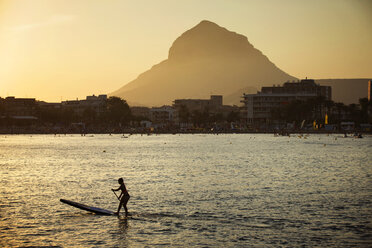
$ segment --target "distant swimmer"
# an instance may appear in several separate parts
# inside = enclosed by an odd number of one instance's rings
[[[128,215],[127,203],[130,198],[130,196],[128,192],[124,183],[124,182],[123,178],[119,178],[118,181],[119,185],[120,184],[119,188],[115,189],[112,189],[113,192],[121,190],[121,192],[118,198],[120,201],[117,212],[115,214],[119,215],[120,210],[122,206],[124,207],[125,211],[125,216],[129,216]]]

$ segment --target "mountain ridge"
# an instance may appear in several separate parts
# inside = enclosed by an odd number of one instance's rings
[[[111,94],[126,99],[129,104],[134,103],[144,106],[155,106],[171,104],[173,100],[183,98],[209,98],[210,94],[230,95],[240,89],[248,87],[259,87],[263,85],[279,84],[285,81],[298,79],[282,71],[261,52],[252,45],[245,36],[228,30],[212,22],[204,20],[194,27],[181,34],[173,43],[169,50],[167,59],[162,61],[138,76],[138,77]]]

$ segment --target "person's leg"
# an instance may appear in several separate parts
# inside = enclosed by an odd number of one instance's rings
[[[114,214],[117,214],[118,215],[121,209],[122,205],[122,201],[120,201],[117,212]]]
[[[130,196],[128,196],[124,198],[123,207],[124,205],[125,212],[125,216],[128,216],[128,213],[127,204],[129,200]]]

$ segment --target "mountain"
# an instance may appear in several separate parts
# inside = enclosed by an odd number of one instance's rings
[[[242,99],[243,94],[256,94],[259,89],[260,91],[261,87],[246,87],[241,89],[240,89],[231,94],[224,96],[223,100],[225,105],[242,105],[241,101]]]
[[[203,21],[176,39],[169,50],[169,54],[167,59],[154,66],[149,70],[141,74],[134,80],[109,95],[122,97],[131,105],[154,106],[169,105],[176,99],[209,99],[210,95],[217,94],[227,97],[223,104],[229,104],[233,102],[239,102],[241,94],[236,100],[232,99],[240,90],[248,89],[254,93],[263,85],[281,84],[286,81],[296,79],[278,68],[264,55],[250,44],[245,36],[232,32],[209,21]]]

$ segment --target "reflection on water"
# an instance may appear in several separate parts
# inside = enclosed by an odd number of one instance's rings
[[[339,135],[311,135],[305,139],[301,137],[274,137],[270,135],[233,134],[229,135],[157,135],[147,136],[133,135],[124,140],[119,136],[97,135],[93,137],[36,135],[0,136],[0,246],[49,246],[72,247],[84,246],[123,247],[153,246],[264,247],[270,246],[367,247],[371,245],[372,235],[372,177],[371,158],[372,136],[361,139],[343,138]],[[131,198],[128,204],[131,217],[98,216],[58,202],[62,198],[115,211],[119,202],[110,189],[117,186],[117,177],[124,177]]]
[[[128,247],[127,232],[129,227],[127,218],[124,218],[118,217],[118,223],[117,228],[119,231],[119,232],[116,237],[116,233],[115,235],[114,233],[112,238],[115,240],[117,240],[117,246]]]

